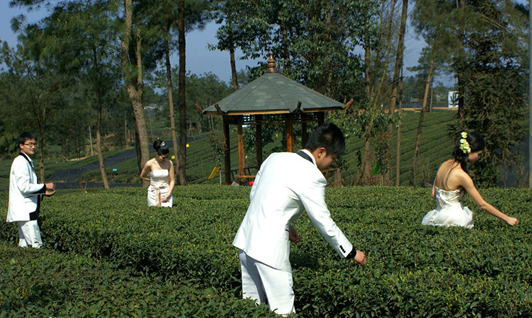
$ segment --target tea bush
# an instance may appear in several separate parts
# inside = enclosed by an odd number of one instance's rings
[[[525,189],[489,189],[481,191],[484,198],[505,213],[520,219],[520,226],[512,227],[483,212],[466,196],[463,203],[476,212],[474,229],[429,227],[420,225],[422,217],[436,205],[427,188],[353,187],[327,190],[326,198],[334,220],[358,249],[366,252],[368,264],[362,267],[340,258],[321,236],[308,218],[303,215],[294,225],[302,238],[301,243],[292,245],[291,257],[298,317],[532,317],[532,256],[530,218],[532,191]],[[200,289],[214,289],[225,295],[238,298],[240,293],[240,269],[236,250],[231,243],[248,206],[250,188],[209,185],[175,187],[173,208],[146,207],[146,190],[139,188],[118,188],[110,190],[68,191],[60,192],[43,202],[41,226],[45,247],[103,260],[132,275],[178,282],[194,281]],[[15,246],[17,238],[16,226],[1,222],[0,237]],[[7,207],[7,195],[0,194],[0,204]],[[0,208],[0,217],[5,217],[6,208]]]
[[[60,253],[48,250],[21,249],[0,241],[0,317],[185,317],[276,317],[263,305],[257,308],[252,301],[243,301],[229,293],[220,291],[215,288],[201,289],[192,282],[183,282],[163,281],[159,278],[132,277],[127,273],[117,269],[115,265],[76,255]]]

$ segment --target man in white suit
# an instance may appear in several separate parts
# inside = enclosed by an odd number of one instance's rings
[[[33,162],[30,157],[35,153],[36,145],[36,139],[34,135],[30,133],[24,132],[18,136],[17,140],[20,153],[13,161],[10,173],[9,198],[7,222],[17,222],[19,235],[19,247],[26,247],[31,246],[35,248],[41,247],[42,241],[37,220],[39,213],[39,208],[42,195],[50,196],[55,193],[55,187],[53,183],[37,184],[37,177],[33,167]]]
[[[301,240],[295,229],[290,224],[298,218],[304,210],[325,239],[337,252],[342,257],[355,260],[358,264],[364,265],[366,261],[364,253],[355,249],[332,219],[324,199],[326,182],[321,170],[327,169],[345,150],[345,142],[343,134],[339,128],[333,124],[324,124],[316,129],[311,135],[304,149],[296,153],[274,153],[265,160],[257,175],[250,194],[250,205],[233,242],[234,247],[238,247],[242,273],[242,288],[243,298],[253,298],[259,303],[267,303],[270,309],[278,314],[287,315],[295,312],[294,301],[293,283],[289,258],[290,241],[297,243]]]

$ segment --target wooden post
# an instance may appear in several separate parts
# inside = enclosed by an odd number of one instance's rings
[[[288,114],[285,116],[286,120],[286,129],[287,147],[287,151],[289,152],[293,152],[294,145],[293,136],[293,116],[292,114]]]
[[[338,188],[342,186],[342,179],[341,172],[339,168],[337,168],[334,172],[334,186]]]
[[[256,155],[257,167],[257,171],[260,170],[260,167],[262,163],[262,115],[256,115]]]
[[[243,116],[241,115],[242,116],[238,116],[237,122],[238,140],[238,174],[242,176],[243,175],[245,174],[244,170],[245,164],[244,152],[243,137]],[[241,185],[244,181],[244,178],[240,178]]]
[[[225,161],[224,159],[225,167],[225,185],[229,185],[232,183],[231,178],[231,168],[230,147],[229,122],[229,118],[225,115],[223,115],[223,131],[225,140],[224,149],[224,153]]]
[[[318,120],[318,126],[320,126],[324,124],[324,112],[320,112],[317,114]]]
[[[307,127],[307,123],[303,121],[303,117],[302,119],[302,143],[301,148],[304,149],[308,140],[309,135],[308,137]]]

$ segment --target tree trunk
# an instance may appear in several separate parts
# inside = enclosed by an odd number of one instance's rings
[[[42,184],[43,183],[45,182],[44,169],[44,134],[45,133],[41,132],[39,138],[38,136],[39,152],[39,176]]]
[[[132,12],[133,14],[132,0],[124,0],[125,14],[125,26],[121,41],[121,63],[125,84],[126,90],[132,104],[135,121],[135,127],[138,138],[139,145],[137,155],[139,168],[139,172],[143,169],[144,164],[150,159],[148,137],[144,115],[144,110],[142,104],[143,85],[142,80],[141,44],[140,29],[137,29],[137,37],[136,60],[137,75],[136,78],[132,76],[130,69],[132,63],[129,60],[130,41],[132,29]],[[143,181],[143,186],[147,187],[150,183],[147,181]]]
[[[169,112],[171,128],[171,135],[173,143],[174,155],[174,164],[176,168],[174,170],[174,174],[177,174],[177,167],[179,167],[179,148],[177,135],[177,131],[175,121],[175,116],[173,100],[173,88],[171,68],[169,42],[167,38],[164,43],[165,47],[165,63],[166,65],[167,79],[168,94]],[[169,31],[170,27],[168,23],[165,28],[166,36],[169,37]]]
[[[457,58],[458,60],[456,64],[458,65],[456,75],[457,80],[458,98],[458,127],[459,131],[462,131],[464,127],[464,114],[463,116],[464,108],[465,84],[465,58],[466,54],[465,49],[465,45],[466,40],[464,23],[463,21],[464,17],[464,13],[465,3],[463,0],[457,0],[456,2],[458,10],[462,11],[457,22],[458,22],[459,36],[459,53]]]
[[[370,84],[371,84],[370,79],[370,59],[371,53],[369,47],[369,43],[366,43],[364,48],[365,52],[364,58],[365,70],[365,83],[366,97],[369,101],[371,97],[371,93]]]
[[[231,68],[232,80],[233,90],[236,91],[238,90],[238,83],[236,67],[235,56],[234,48],[231,48],[230,51],[230,64]]]
[[[370,155],[371,139],[371,131],[373,126],[373,122],[371,120],[370,122],[365,128],[365,130],[364,137],[365,135],[363,155],[361,162],[361,169],[359,174],[355,180],[354,185],[359,185],[362,179],[365,178],[369,177],[370,173],[370,169],[369,168],[370,164],[369,160]]]
[[[98,95],[97,99],[98,105],[97,114],[96,137],[96,141],[98,156],[98,160],[104,189],[110,189],[105,168],[104,158],[102,146],[101,128],[102,116],[102,109],[101,105],[99,101],[100,97]]]
[[[402,68],[403,62],[404,40],[406,25],[408,5],[408,0],[403,0],[400,29],[399,32],[399,37],[397,47],[396,62],[395,62],[393,78],[392,83],[392,93],[390,101],[389,112],[389,116],[394,116],[397,102],[398,89],[400,78],[400,72]],[[393,124],[389,122],[388,129],[388,141],[389,149],[393,146],[391,146],[393,134]],[[389,150],[386,155],[386,160],[388,163],[387,167],[391,167],[391,154]],[[385,178],[389,180],[389,177]]]
[[[370,66],[371,51],[370,50],[369,37],[366,37],[366,42],[364,48],[364,54],[365,76],[365,84],[366,96],[367,100],[371,103],[370,101],[371,97],[371,93]],[[365,169],[366,165],[369,165],[369,153],[371,141],[366,129],[363,157],[361,161],[361,170],[359,174],[355,180],[354,185],[359,185],[359,184],[365,173]]]
[[[372,113],[376,112],[378,108],[378,103],[384,84],[386,78],[389,53],[391,45],[391,32],[388,32],[386,43],[386,57],[380,82],[377,85],[376,93],[373,97],[368,85],[366,88],[368,96],[368,102],[371,107],[367,110]],[[371,132],[374,125],[373,119],[371,119],[365,130],[365,137],[364,153],[362,161],[362,169],[359,175],[355,181],[357,185],[362,179],[369,178],[371,173],[371,169],[369,165],[370,153],[369,154],[372,136]],[[366,43],[366,49],[365,53],[366,63],[366,71],[369,75],[369,60],[370,56],[369,47],[369,43]],[[393,0],[392,9],[390,15],[389,14],[388,30],[392,29],[393,16],[396,0]],[[370,84],[368,76],[366,80],[366,85]]]
[[[104,189],[110,189],[105,168],[104,157],[103,152],[101,131],[102,129],[102,115],[103,111],[102,107],[101,88],[102,90],[101,83],[97,83],[96,91],[97,113],[96,138],[96,142],[98,157],[99,166],[103,183]],[[95,69],[99,69],[98,57],[97,52],[95,47],[93,47],[93,59]],[[100,79],[97,80],[100,81]],[[92,148],[92,142],[91,145]]]
[[[179,48],[179,112],[180,134],[180,146],[179,161],[180,165],[177,169],[179,172],[179,181],[181,185],[187,185],[188,183],[186,175],[186,151],[187,139],[186,114],[185,85],[186,67],[185,58],[186,56],[185,51],[186,47],[185,34],[185,0],[180,0],[179,3],[178,24]]]
[[[398,123],[397,133],[396,140],[396,171],[395,186],[398,187],[400,186],[400,179],[401,171],[400,167],[401,157],[401,126],[402,122],[400,117]],[[401,68],[401,75],[399,83],[399,99],[398,97],[399,103],[399,113],[401,113],[402,109],[402,100],[403,78],[403,68]]]
[[[432,80],[432,76],[434,65],[434,57],[432,52],[431,56],[430,65],[428,74],[427,79],[422,107],[419,121],[413,158],[411,174],[409,183],[410,187],[415,185],[415,175],[417,163],[420,140],[424,116],[430,91],[430,85]]]

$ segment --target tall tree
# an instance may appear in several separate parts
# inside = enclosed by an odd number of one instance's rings
[[[127,92],[133,107],[137,140],[136,146],[137,150],[137,161],[140,172],[150,157],[148,137],[143,105],[142,106],[143,82],[142,71],[143,67],[142,60],[142,35],[140,26],[133,28],[133,5],[132,0],[124,0],[124,18],[123,33],[121,37],[121,63],[124,80]],[[148,185],[148,181],[143,181],[144,186]],[[131,47],[132,42],[136,44],[135,48]],[[129,54],[132,50],[134,53],[133,57]]]
[[[83,93],[87,102],[96,112],[96,121],[95,138],[101,177],[105,189],[110,189],[105,168],[103,149],[102,125],[103,119],[103,111],[105,107],[109,108],[119,82],[119,72],[117,57],[114,53],[117,47],[118,32],[116,26],[108,18],[110,13],[114,13],[115,8],[112,2],[102,1],[79,0],[57,5],[50,16],[44,20],[52,41],[48,45],[50,53],[56,56],[56,60],[64,73],[72,74],[79,83],[85,83]]]
[[[386,136],[387,127],[392,120],[390,113],[386,114],[383,105],[389,103],[390,99],[389,70],[390,60],[393,48],[394,28],[396,17],[395,13],[397,0],[379,1],[375,2],[381,7],[374,14],[373,20],[376,20],[372,37],[365,36],[364,40],[369,42],[365,46],[365,64],[371,66],[364,76],[370,77],[366,80],[366,93],[369,97],[364,106],[364,111],[359,113],[359,121],[364,124],[361,135],[364,141],[360,162],[361,168],[355,180],[355,185],[364,182],[371,182],[371,175],[378,172],[386,173],[389,168],[384,160],[389,152]],[[374,164],[370,164],[373,158]]]
[[[40,29],[35,25],[24,28],[20,36],[26,38],[25,46],[19,45],[16,50],[11,49],[4,41],[1,54],[1,60],[7,66],[7,71],[2,73],[1,80],[0,100],[3,104],[0,111],[3,126],[10,134],[17,134],[24,130],[31,131],[36,135],[38,144],[39,172],[39,180],[44,183],[44,163],[45,143],[48,139],[48,133],[51,133],[49,124],[51,120],[65,104],[64,95],[64,88],[68,85],[68,81],[63,76],[47,66],[47,61],[40,59],[42,39]]]
[[[406,29],[406,25],[408,9],[408,0],[402,0],[402,5],[401,16],[397,47],[396,54],[396,58],[394,68],[393,76],[391,86],[391,96],[389,110],[389,116],[395,116],[396,107],[398,99],[398,94],[400,83],[402,80],[400,77],[403,65],[404,40]],[[393,133],[393,125],[391,122],[388,126],[389,142],[390,148],[391,150],[391,144]],[[388,161],[391,161],[391,154],[389,150],[387,155]],[[397,152],[396,156],[400,158],[400,154],[401,153]],[[400,140],[398,138],[397,143],[400,144]],[[389,162],[387,166],[392,166]]]
[[[526,49],[523,45],[526,41],[527,15],[523,6],[509,1],[499,0],[477,1],[427,1],[419,0],[415,5],[419,14],[413,14],[420,30],[428,34],[437,45],[436,53],[445,55],[457,80],[459,103],[457,122],[453,129],[453,139],[463,130],[472,129],[477,130],[487,138],[488,145],[483,159],[475,166],[483,169],[476,172],[480,177],[478,183],[485,186],[494,185],[497,178],[497,168],[505,162],[515,162],[511,155],[513,146],[518,144],[521,132],[519,120],[507,120],[516,117],[522,107],[523,88],[516,79],[524,73],[522,66],[526,63]],[[506,125],[496,119],[505,118]],[[505,96],[504,100],[497,96]]]
[[[434,54],[434,47],[430,47],[425,51],[428,51],[429,57],[429,63],[427,79],[425,86],[425,90],[424,95],[417,131],[413,157],[411,173],[409,183],[410,187],[415,185],[415,176],[417,164],[418,154],[419,149],[420,145],[421,135],[424,117],[426,111],[430,88],[432,83],[433,78],[434,62],[435,61]]]
[[[165,61],[164,65],[166,72],[166,86],[168,101],[172,137],[175,156],[175,170],[180,184],[186,184],[186,170],[184,170],[186,159],[186,143],[184,152],[178,141],[175,117],[173,91],[172,70],[170,56],[175,46],[174,38],[176,34],[175,29],[179,29],[180,10],[182,10],[180,1],[171,0],[148,2],[145,5],[149,6],[154,12],[150,17],[151,23],[159,25],[163,40],[164,46],[164,55]],[[189,32],[195,28],[202,29],[208,19],[207,13],[208,3],[204,1],[183,2],[185,12],[183,17],[184,21],[184,33]],[[180,125],[185,125],[186,132],[186,120],[180,121]],[[183,178],[179,175],[185,173]],[[177,89],[181,90],[179,84]],[[178,40],[182,39],[178,35]],[[179,98],[183,97],[179,94]],[[179,132],[182,133],[182,128]]]
[[[469,55],[464,64],[465,70],[465,83],[464,88],[466,105],[463,115],[463,124],[469,130],[476,130],[484,136],[487,145],[482,157],[472,170],[478,183],[485,187],[495,186],[499,175],[499,168],[506,167],[511,170],[513,166],[523,165],[523,159],[517,150],[522,138],[526,135],[526,121],[522,120],[522,115],[526,110],[526,70],[525,65],[526,49],[523,45],[526,32],[517,26],[523,27],[527,17],[522,10],[516,10],[515,4],[499,1],[492,1],[479,4],[476,8],[478,14],[483,16],[488,27],[484,32],[471,34],[468,39],[468,49]]]
[[[245,29],[239,28],[242,26],[239,22],[240,19],[244,19],[253,14],[254,5],[246,1],[230,0],[214,1],[213,11],[216,19],[216,23],[221,24],[216,35],[218,42],[214,45],[209,45],[210,50],[228,51],[231,73],[231,80],[234,92],[239,88],[238,80],[235,54],[236,48],[247,46],[249,41],[259,35],[257,34],[265,31],[258,25],[247,24]],[[260,19],[255,19],[254,21],[260,21]]]
[[[180,159],[179,166],[175,168],[178,172],[180,185],[187,185],[188,181],[186,175],[186,147],[188,140],[186,126],[186,86],[186,50],[185,27],[185,0],[178,0],[178,37],[179,59],[179,111],[180,133],[180,149],[179,153]]]

